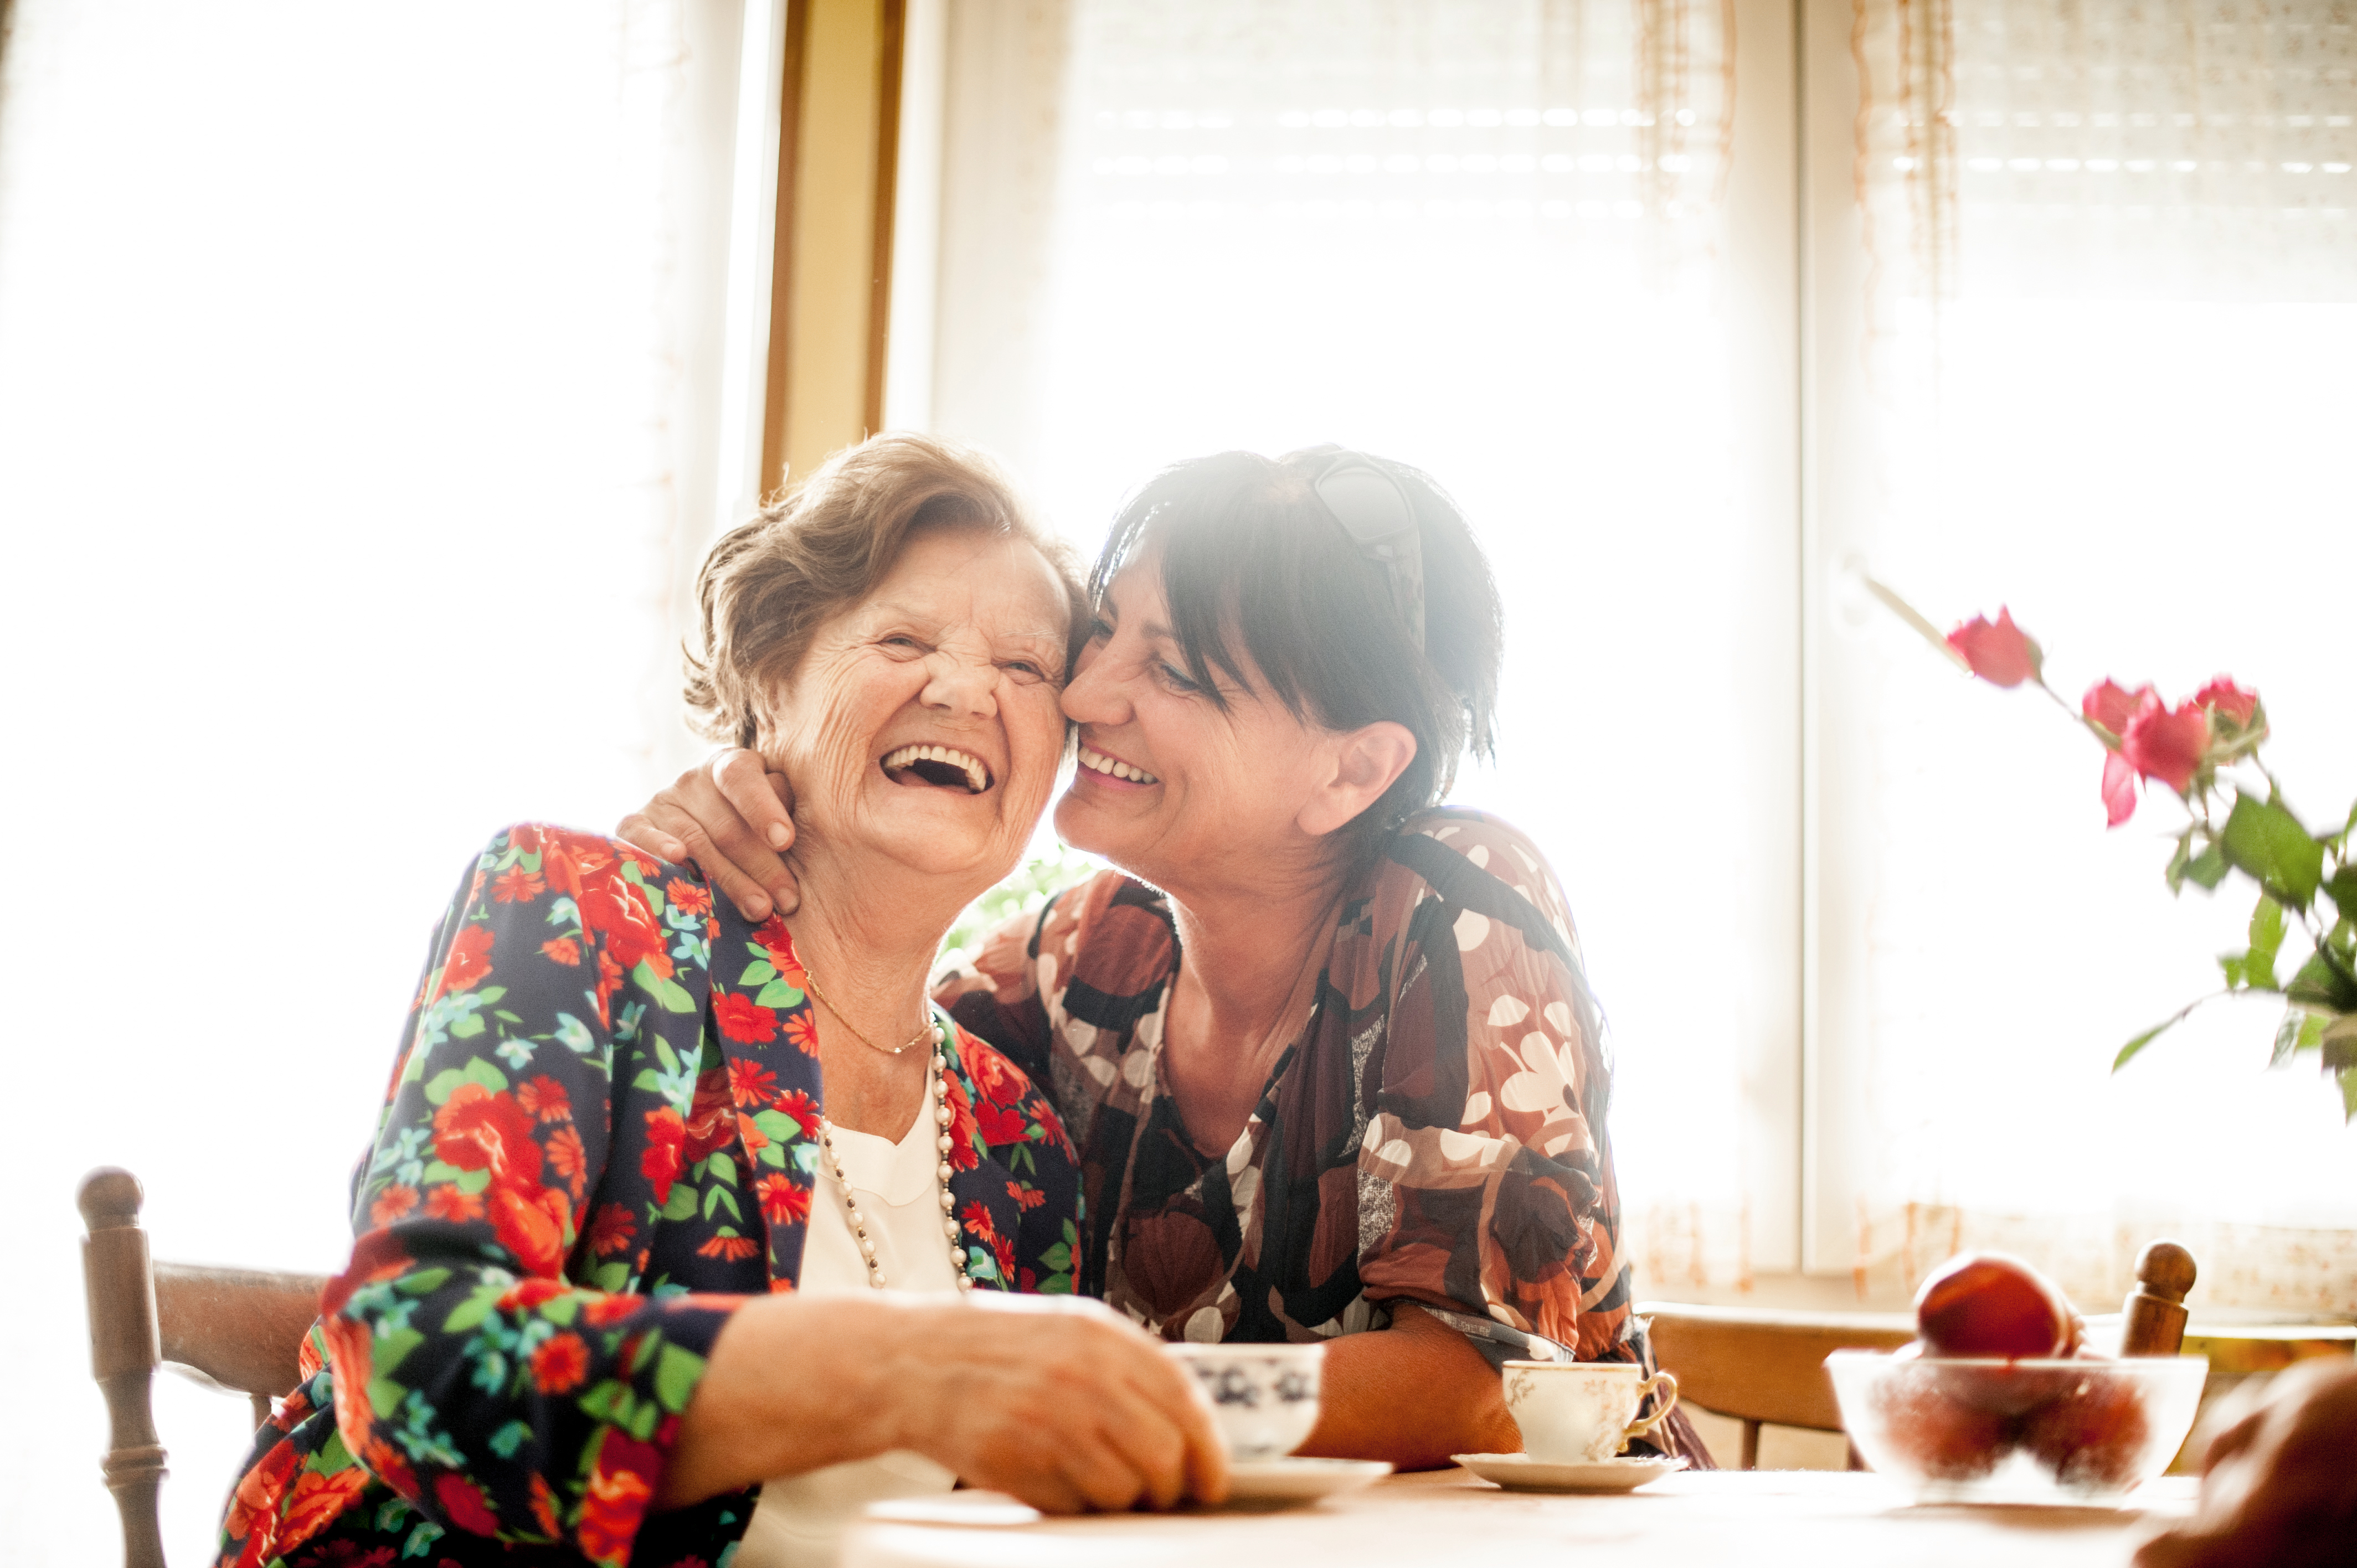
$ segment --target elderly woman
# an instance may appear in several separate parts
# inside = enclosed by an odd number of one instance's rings
[[[960,908],[1010,870],[1035,828],[1067,747],[1059,703],[1082,597],[1060,548],[1033,530],[992,473],[937,443],[890,437],[856,447],[715,549],[700,580],[705,649],[689,692],[708,726],[800,780],[799,909],[753,924],[715,903],[695,874],[598,838],[532,825],[500,833],[469,867],[439,931],[354,1192],[355,1250],[306,1347],[307,1382],[264,1427],[224,1520],[223,1563],[711,1563],[743,1535],[737,1564],[829,1561],[831,1528],[863,1498],[949,1487],[961,1476],[1060,1509],[1222,1495],[1225,1465],[1200,1400],[1152,1338],[1071,1293],[1086,1263],[1071,1145],[1023,1073],[928,1004],[928,966]]]
[[[1495,1369],[1507,1358],[1649,1360],[1620,1255],[1602,1032],[1557,881],[1528,838],[1493,817],[1440,807],[1461,753],[1489,748],[1500,653],[1500,607],[1487,563],[1459,513],[1427,478],[1401,466],[1328,447],[1275,460],[1236,452],[1177,466],[1142,489],[1116,521],[1092,578],[1092,626],[1062,707],[1078,727],[1080,771],[1056,812],[1061,836],[1116,865],[996,932],[972,974],[948,982],[959,1018],[1046,1083],[1075,1137],[1087,1204],[1081,1285],[1168,1339],[1327,1342],[1321,1420],[1303,1451],[1433,1466],[1457,1452],[1519,1449]],[[732,895],[763,909],[797,896],[778,851],[811,830],[802,778],[765,781],[762,761],[738,754],[686,776],[622,829],[637,843],[703,862]],[[1664,1441],[1703,1465],[1708,1456],[1675,1414]]]

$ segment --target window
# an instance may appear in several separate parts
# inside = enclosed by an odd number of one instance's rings
[[[1796,536],[1789,468],[1746,447],[1746,412],[1790,423],[1791,383],[1763,365],[1734,252],[1762,235],[1730,223],[1735,70],[1717,6],[1468,3],[1186,7],[1095,0],[1075,6],[1063,64],[1060,125],[1031,152],[1058,171],[1027,233],[1005,217],[1023,203],[995,192],[1027,163],[987,128],[995,100],[952,98],[944,334],[934,425],[1010,452],[1057,523],[1093,545],[1125,492],[1170,460],[1240,446],[1272,453],[1332,440],[1416,464],[1454,492],[1489,547],[1508,602],[1509,646],[1500,767],[1461,776],[1455,800],[1493,808],[1535,836],[1563,878],[1620,1049],[1613,1123],[1625,1191],[1674,1195],[1653,1219],[1684,1254],[1699,1222],[1731,1269],[1795,1262],[1798,929]],[[1043,253],[1035,293],[961,302],[949,271],[1029,242]],[[1029,360],[998,328],[1009,311],[1034,323]],[[1790,257],[1790,221],[1758,226]],[[1790,295],[1774,306],[1790,345]]]

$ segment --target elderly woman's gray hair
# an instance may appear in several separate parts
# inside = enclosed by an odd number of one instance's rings
[[[1036,548],[1063,581],[1073,620],[1066,669],[1085,638],[1088,606],[1071,548],[1030,520],[996,464],[978,451],[919,435],[880,435],[842,451],[714,546],[698,575],[699,636],[686,652],[686,699],[701,733],[716,741],[753,748],[770,693],[796,671],[818,629],[835,615],[865,599],[890,572],[911,538],[938,530],[1019,538]]]

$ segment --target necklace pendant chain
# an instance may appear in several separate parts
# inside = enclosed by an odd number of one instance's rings
[[[915,1036],[899,1047],[888,1047],[877,1045],[858,1030],[843,1012],[824,993],[806,968],[802,974],[812,996],[826,1007],[860,1043],[884,1055],[897,1057],[922,1043],[934,1033],[934,1026],[930,1015]]]
[[[953,1214],[954,1199],[950,1185],[953,1168],[949,1158],[953,1146],[950,1130],[953,1117],[948,1102],[948,1037],[946,1030],[930,1022],[927,1028],[937,1043],[927,1079],[934,1133],[937,1199],[957,1291],[964,1294],[973,1288],[966,1252],[961,1241],[961,1228]],[[888,1288],[877,1246],[834,1143],[834,1123],[822,1114],[818,1137],[828,1169],[843,1197],[845,1219],[864,1260],[870,1286],[879,1291]]]

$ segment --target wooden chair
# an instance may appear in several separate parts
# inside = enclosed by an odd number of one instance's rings
[[[165,1568],[156,1503],[167,1455],[155,1430],[151,1400],[152,1375],[159,1363],[208,1386],[249,1396],[257,1427],[270,1413],[270,1400],[296,1387],[299,1346],[316,1316],[322,1277],[151,1262],[145,1234],[137,1221],[144,1196],[136,1177],[120,1168],[102,1167],[84,1176],[77,1200],[89,1232],[83,1250],[92,1372],[108,1403],[111,1438],[102,1467],[121,1515],[127,1568]]]
[[[1650,1336],[1658,1364],[1677,1377],[1681,1402],[1742,1422],[1741,1469],[1756,1466],[1760,1428],[1764,1423],[1839,1434],[1844,1429],[1823,1360],[1835,1349],[1892,1350],[1915,1337],[1912,1316],[1905,1313],[1828,1313],[1738,1308],[1653,1302],[1637,1304],[1636,1314],[1652,1318]],[[1860,1467],[1853,1447],[1850,1467]]]

